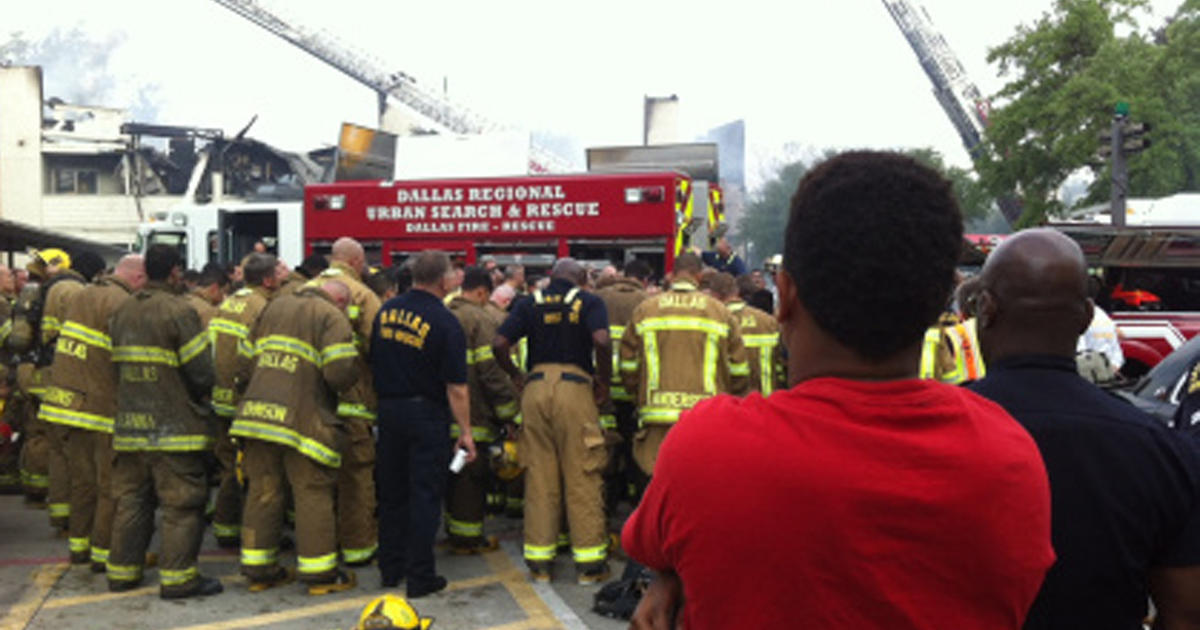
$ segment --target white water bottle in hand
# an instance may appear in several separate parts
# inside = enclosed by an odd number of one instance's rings
[[[449,466],[450,471],[455,474],[461,472],[467,462],[468,452],[465,448],[457,448],[457,450]]]

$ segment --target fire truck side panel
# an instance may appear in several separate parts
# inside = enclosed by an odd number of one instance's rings
[[[305,196],[305,249],[311,252],[345,234],[380,244],[383,262],[392,262],[397,256],[429,249],[442,249],[462,255],[468,263],[475,263],[481,247],[486,251],[507,247],[518,249],[531,247],[561,257],[569,255],[574,244],[660,243],[666,268],[673,262],[672,247],[676,230],[676,195],[684,176],[669,172],[659,173],[564,175],[385,182],[347,182],[306,187]]]
[[[1154,311],[1148,312],[1118,311],[1111,314],[1120,336],[1122,349],[1126,359],[1126,366],[1121,370],[1128,375],[1135,375],[1140,371],[1148,370],[1177,348],[1200,332],[1200,312],[1172,312]]]

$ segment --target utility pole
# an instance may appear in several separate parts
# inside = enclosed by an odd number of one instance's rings
[[[1122,109],[1119,104],[1113,118],[1111,130],[1110,148],[1112,160],[1111,165],[1111,179],[1110,214],[1113,227],[1125,227],[1128,190],[1128,173],[1123,146],[1124,141],[1123,134],[1124,125],[1127,119],[1128,106],[1124,107],[1126,113],[1122,113]]]

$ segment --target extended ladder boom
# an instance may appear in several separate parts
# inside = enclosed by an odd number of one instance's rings
[[[979,90],[969,79],[960,61],[949,47],[941,33],[934,28],[931,20],[923,8],[919,11],[907,0],[883,0],[884,4],[916,54],[921,65],[932,83],[935,96],[959,134],[964,146],[973,156],[982,139],[983,131],[986,126],[990,105]]]
[[[375,91],[382,100],[390,98],[419,114],[432,132],[471,135],[501,130],[506,128],[439,95],[420,89],[413,78],[402,72],[385,71],[381,63],[338,43],[331,36],[311,31],[290,22],[275,11],[267,9],[254,0],[214,0],[215,2],[301,49]],[[571,170],[564,160],[545,148],[534,145],[531,149],[530,171],[541,173]]]

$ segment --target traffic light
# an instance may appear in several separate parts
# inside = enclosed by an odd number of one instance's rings
[[[1097,134],[1100,142],[1097,153],[1098,157],[1106,159],[1112,156],[1114,143],[1112,134],[1117,133],[1117,140],[1123,154],[1127,155],[1139,152],[1151,146],[1151,140],[1147,135],[1153,127],[1150,123],[1122,120],[1113,125],[1111,129]]]
[[[1151,139],[1145,135],[1152,129],[1151,123],[1126,121],[1121,126],[1122,151],[1127,154],[1139,152],[1151,146]]]

